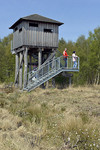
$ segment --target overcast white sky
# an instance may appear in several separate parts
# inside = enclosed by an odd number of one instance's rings
[[[70,41],[76,41],[79,36],[84,35],[87,39],[89,31],[94,31],[94,29],[100,26],[100,0],[10,0],[4,1],[6,0],[0,0],[0,38],[2,39],[6,36],[13,32],[9,28],[12,24],[16,22],[19,18],[34,14],[38,14],[52,19],[65,23],[63,25],[59,27],[59,38],[60,40],[62,36],[66,41],[72,40]]]

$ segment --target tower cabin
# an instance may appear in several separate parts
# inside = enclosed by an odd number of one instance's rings
[[[64,23],[36,14],[35,14],[21,18],[12,25],[9,29],[13,29],[13,40],[11,43],[11,52],[16,55],[16,59],[15,76],[15,83],[17,87],[19,84],[20,89],[22,89],[22,87],[26,87],[27,83],[27,73],[33,70],[34,67],[40,67],[42,63],[43,64],[45,60],[51,56],[53,57],[55,55],[49,55],[55,53],[58,47],[58,42],[59,26],[63,24]]]

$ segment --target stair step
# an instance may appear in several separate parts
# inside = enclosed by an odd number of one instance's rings
[[[43,64],[40,69],[34,70],[36,71],[31,71],[29,75],[29,80],[26,88],[23,89],[25,89],[29,91],[30,91],[35,88],[39,86],[44,83],[50,79],[63,71],[76,71],[80,70],[78,68],[74,70],[73,69],[72,67],[66,68],[62,66],[64,65],[61,65],[61,60],[62,62],[63,58],[62,56],[51,60],[50,59],[50,63],[49,61]],[[35,75],[36,77],[40,77],[33,81],[32,78],[33,77],[34,79]],[[47,71],[48,68],[48,73]]]

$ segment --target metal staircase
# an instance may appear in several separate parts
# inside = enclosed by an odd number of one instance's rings
[[[46,63],[42,65],[41,66],[40,68],[36,68],[36,69],[28,73],[28,82],[26,88],[25,86],[23,90],[31,91],[32,90],[44,83],[55,76],[64,71],[71,72],[75,72],[79,71],[79,56],[77,59],[77,66],[78,67],[74,68],[73,67],[72,57],[68,57],[67,62],[67,67],[63,67],[65,66],[65,61],[63,60],[63,56],[59,56],[61,57],[54,58],[50,60],[46,61]]]

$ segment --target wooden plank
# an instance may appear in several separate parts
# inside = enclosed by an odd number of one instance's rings
[[[38,66],[40,69],[40,67],[42,63],[42,49],[40,47],[38,54]]]
[[[22,88],[22,76],[23,64],[23,59],[22,61],[23,57],[23,52],[20,52],[20,62],[19,75],[19,86],[21,90]]]
[[[32,57],[33,56],[29,55],[29,71],[31,71],[32,59]]]
[[[15,70],[15,87],[18,87],[18,80],[17,75],[18,77],[19,64],[19,54],[17,52],[15,59],[16,59],[15,62],[16,63]]]
[[[27,74],[28,62],[27,56],[28,54],[28,48],[26,46],[26,50],[24,52],[24,89],[26,87],[27,83]]]
[[[21,46],[24,45],[30,46],[45,47],[58,47],[58,25],[47,23],[39,23],[38,21],[38,27],[30,27],[29,25],[29,21],[24,21],[26,22],[23,22],[17,26],[18,28],[18,30],[12,34],[14,35],[13,38],[14,49],[16,49]],[[53,31],[53,33],[48,32],[44,32],[44,29],[52,29]],[[19,30],[21,27],[22,29],[22,30],[20,33]]]

